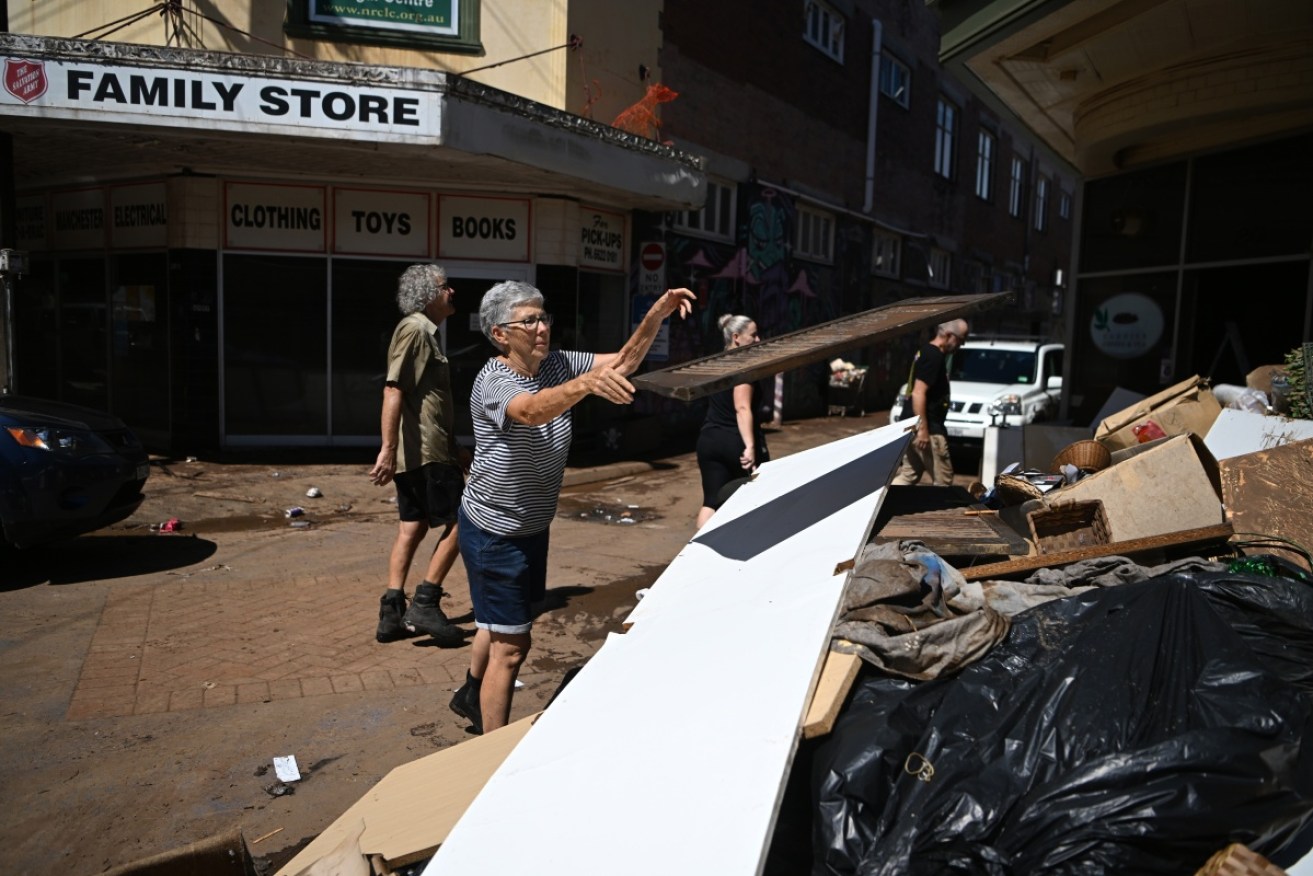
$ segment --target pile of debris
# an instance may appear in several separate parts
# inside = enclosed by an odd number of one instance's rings
[[[1303,860],[1313,842],[1313,777],[1302,742],[1313,739],[1313,514],[1313,421],[1275,414],[1259,389],[1217,388],[1196,376],[1106,416],[1091,431],[1039,425],[1018,430],[1023,456],[973,493],[956,488],[890,488],[875,535],[854,566],[826,673],[862,681],[834,688],[847,706],[813,711],[822,721],[798,756],[811,778],[792,805],[810,813],[810,868],[816,873],[1005,872],[1281,873],[1258,851],[1287,866]],[[789,859],[778,835],[772,853]]]
[[[1104,416],[1094,428],[1023,426],[1015,462],[979,489],[887,486],[910,437],[906,422],[893,424],[767,463],[680,552],[626,621],[542,713],[395,769],[277,873],[534,872],[538,874],[1084,872],[1299,874],[1313,872],[1313,769],[1303,742],[1313,739],[1313,516],[1313,422],[1223,405],[1205,381],[1194,378]]]

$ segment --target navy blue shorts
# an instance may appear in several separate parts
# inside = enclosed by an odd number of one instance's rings
[[[503,634],[522,634],[528,632],[545,599],[549,529],[537,534],[521,537],[505,537],[480,529],[460,508],[458,528],[461,556],[467,573],[476,627]]]
[[[433,528],[455,522],[464,487],[463,473],[459,467],[442,463],[428,463],[418,468],[399,473],[394,476],[400,520],[410,522],[423,521]]]

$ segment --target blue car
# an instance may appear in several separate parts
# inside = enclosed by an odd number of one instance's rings
[[[129,517],[143,502],[142,490],[149,473],[149,459],[140,441],[120,419],[104,412],[69,404],[18,396],[0,396],[0,549],[7,545],[20,548],[99,529]]]

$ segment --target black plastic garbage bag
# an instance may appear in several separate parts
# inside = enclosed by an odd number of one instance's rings
[[[955,677],[920,683],[874,676],[862,684],[829,739],[816,749],[812,772],[814,873],[907,874],[1194,873],[1215,851],[1239,841],[1270,857],[1285,847],[1295,858],[1293,840],[1313,811],[1313,586],[1289,579],[1240,573],[1178,573],[1053,601],[1016,616],[1008,639]]]

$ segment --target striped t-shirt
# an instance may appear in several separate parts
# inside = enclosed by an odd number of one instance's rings
[[[477,447],[461,503],[466,515],[483,530],[503,536],[517,537],[536,534],[548,528],[556,511],[572,434],[572,413],[569,409],[544,425],[530,426],[513,421],[507,414],[507,404],[516,396],[558,386],[594,368],[594,354],[570,351],[552,351],[544,358],[535,377],[520,375],[495,358],[489,360],[474,379],[470,404]]]

